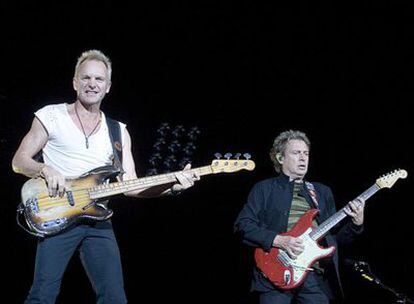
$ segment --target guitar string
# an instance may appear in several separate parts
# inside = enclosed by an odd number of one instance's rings
[[[38,206],[45,207],[57,204],[58,206],[60,202],[67,205],[67,198],[63,197],[55,198],[56,199],[50,198],[47,194],[38,198]],[[133,187],[135,186],[142,185],[145,189],[145,181],[140,180],[136,179],[138,180],[134,180],[123,182],[121,184],[110,187],[105,187],[106,189],[111,190],[126,190],[121,188]],[[74,196],[74,201],[76,197],[78,199],[88,197],[90,198],[90,192],[97,191],[99,192],[99,190],[91,190],[92,186],[87,188],[76,188],[70,191],[75,192]],[[163,180],[157,180],[163,183],[166,181],[171,183],[170,176],[165,176]],[[75,193],[80,191],[85,192],[80,196]],[[42,201],[47,200],[46,203]]]
[[[53,200],[47,195],[38,198],[38,206],[44,208],[54,205],[56,207],[69,204],[67,198],[57,198]],[[120,190],[129,186],[135,186],[141,184],[144,186],[146,182],[152,182],[151,178],[145,179],[137,179],[124,182],[117,183],[113,183],[114,187],[105,187],[106,189],[113,190]],[[74,201],[86,198],[90,198],[90,192],[93,187],[89,187],[87,188],[74,188],[71,192],[85,191],[88,192],[79,196],[75,194],[73,198]],[[201,175],[210,173],[214,172],[209,165],[204,167],[194,168],[192,171],[198,171]],[[158,181],[164,179],[163,183],[165,182],[165,178],[168,182],[172,182],[168,179],[175,173],[167,173],[169,174],[162,175],[158,177]],[[47,199],[46,203],[41,201]],[[99,191],[99,189],[91,191]],[[90,201],[86,202],[90,204]]]
[[[38,198],[38,206],[43,208],[51,206],[56,206],[67,205],[69,200],[65,197],[52,199],[48,196],[46,196],[42,198]],[[85,193],[76,193],[72,196],[74,201],[83,199],[87,198],[91,200],[92,201],[95,200],[90,198],[89,188],[86,188],[82,189],[72,190],[72,192],[77,192],[82,191]],[[130,187],[132,186],[130,185],[120,185],[122,186],[111,188],[107,188],[110,190],[122,190],[123,187]],[[143,186],[143,188],[145,188],[145,184],[141,186]],[[140,185],[138,184],[134,185],[131,185],[133,186]],[[136,190],[138,189],[133,189]],[[129,190],[132,191],[134,190]]]
[[[104,185],[106,189],[111,189],[110,185],[114,185],[113,188],[115,188],[120,187],[118,188],[130,186],[129,184],[133,184],[131,185],[134,186],[139,183],[144,184],[147,182],[151,182],[153,178],[149,177],[143,177],[145,178],[140,178],[133,180],[126,181],[122,182],[114,183],[108,185]],[[209,167],[211,166],[206,166],[204,167],[203,167],[192,169],[192,171],[198,171],[202,175],[206,174],[213,173],[213,170]],[[72,192],[81,191],[98,191],[98,193],[100,189],[97,189],[93,190],[94,187],[98,187],[104,184],[99,184],[94,186],[85,188],[74,188],[70,191]],[[158,176],[158,179],[164,179],[169,178],[175,173],[168,173],[164,175],[163,174]],[[39,196],[38,200],[39,199],[46,198],[50,198],[48,194],[47,194],[43,196]],[[238,169],[242,171],[243,168]]]
[[[146,182],[147,183],[149,182],[147,181],[142,181],[141,179],[137,179],[135,180],[131,180],[123,182],[108,184],[110,185],[101,184],[90,187],[78,188],[76,187],[70,190],[73,194],[73,192],[86,191],[95,192],[99,192],[100,189],[97,189],[93,190],[94,187],[97,187],[102,185],[105,186],[104,189],[115,190],[122,188],[122,187],[135,186],[142,184],[144,187]],[[45,194],[46,195],[40,196],[38,197],[39,201],[41,199],[51,199],[49,195]]]
[[[60,206],[58,205],[64,204],[63,205],[68,203],[66,198],[57,198],[53,200],[47,195],[38,197],[38,207],[46,207],[51,205],[55,205]],[[145,187],[145,182],[151,182],[151,180],[147,181],[140,179],[133,180],[117,183],[113,183],[114,186],[112,188],[105,185],[105,188],[111,190],[121,190],[121,188],[131,186],[136,186],[141,184]],[[94,187],[90,187],[86,188],[75,188],[70,192],[87,191],[84,195],[83,193],[82,198],[86,197],[90,197],[90,192],[97,191],[99,192],[99,189],[95,190],[90,190]],[[208,165],[207,167],[195,168],[194,171],[197,170],[200,174],[207,173],[205,174],[212,172]],[[173,173],[169,173],[161,177],[158,177],[158,181],[162,181],[164,183],[165,179],[168,182],[170,182],[169,178],[172,177]],[[46,202],[40,202],[45,199],[49,200]],[[78,195],[76,199],[81,199]],[[208,168],[210,170],[204,170]],[[99,186],[101,185],[96,185]]]

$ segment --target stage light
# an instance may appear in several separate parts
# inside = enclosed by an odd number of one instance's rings
[[[147,175],[155,175],[161,172],[165,173],[167,172],[182,170],[188,163],[192,163],[192,158],[195,154],[197,149],[196,141],[200,138],[201,131],[197,126],[185,127],[183,124],[173,125],[167,122],[162,122],[156,130],[157,137],[154,141],[152,154],[148,160],[150,167],[147,171]]]

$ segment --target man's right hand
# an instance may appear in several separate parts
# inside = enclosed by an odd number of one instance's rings
[[[274,240],[273,242],[273,246],[284,250],[288,253],[291,258],[296,259],[299,254],[303,252],[304,248],[303,241],[299,238],[297,238],[289,236],[277,235]]]
[[[58,195],[62,198],[65,193],[65,179],[63,175],[61,174],[56,170],[49,166],[44,166],[40,173],[40,174],[45,180],[47,184],[49,196],[54,197]]]

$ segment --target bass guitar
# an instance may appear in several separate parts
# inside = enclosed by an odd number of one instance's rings
[[[326,220],[317,227],[312,227],[312,222],[319,211],[316,209],[312,209],[306,212],[298,221],[291,230],[280,235],[298,237],[303,240],[304,250],[296,259],[292,259],[285,250],[277,248],[273,248],[268,252],[260,248],[255,249],[254,257],[257,266],[264,276],[280,289],[288,290],[299,286],[305,279],[309,271],[313,271],[312,267],[318,260],[332,255],[336,249],[333,246],[326,248],[321,247],[318,243],[328,232],[332,228],[347,216],[344,210],[345,206]],[[395,171],[377,179],[375,183],[358,197],[364,200],[368,199],[379,190],[383,188],[391,188],[396,181],[400,178],[406,178],[408,173],[404,170],[395,170]]]
[[[111,166],[105,166],[93,170],[77,179],[67,180],[65,184],[66,188],[63,196],[49,197],[46,181],[41,178],[34,178],[25,182],[21,191],[22,200],[17,209],[17,217],[19,225],[29,233],[41,237],[55,235],[71,226],[80,219],[87,219],[101,221],[109,219],[113,213],[104,203],[105,198],[130,191],[149,188],[154,186],[172,184],[176,182],[175,172],[156,175],[126,181],[106,183],[109,179],[118,175],[119,171]],[[255,168],[255,163],[248,159],[217,159],[207,166],[189,169],[200,176],[211,174],[236,172],[244,169],[250,171]],[[22,216],[25,221],[19,221]]]

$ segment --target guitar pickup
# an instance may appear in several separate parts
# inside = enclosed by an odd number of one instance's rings
[[[75,201],[74,200],[72,191],[66,191],[67,198],[70,206],[74,206],[75,205]]]

